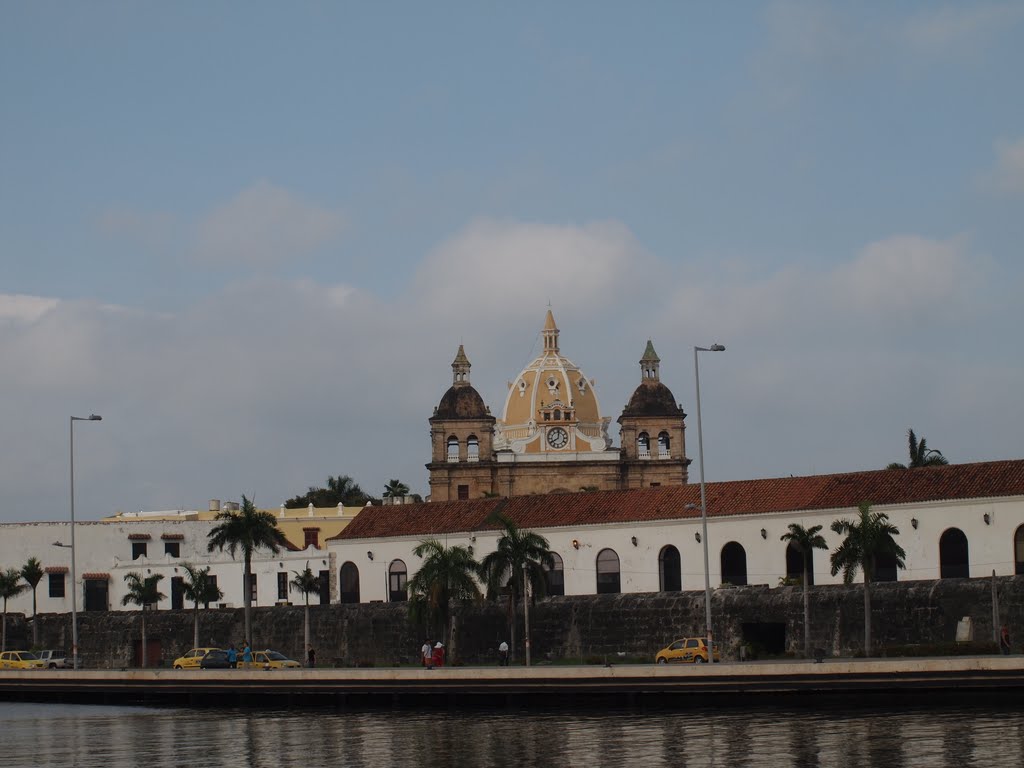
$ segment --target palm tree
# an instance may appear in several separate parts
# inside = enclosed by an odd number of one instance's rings
[[[918,441],[912,428],[908,432],[909,454],[909,464],[891,463],[885,468],[890,469],[901,469],[947,465],[948,461],[939,450],[927,449],[926,439],[922,438]]]
[[[124,579],[128,586],[128,591],[122,599],[122,606],[133,604],[140,606],[142,611],[141,628],[142,643],[141,658],[141,665],[144,669],[147,664],[146,615],[147,605],[154,605],[167,596],[159,591],[159,582],[164,578],[163,574],[153,574],[144,578],[138,572],[130,572],[125,574]]]
[[[15,597],[28,589],[28,585],[21,583],[22,576],[18,569],[13,568],[9,568],[4,571],[0,571],[0,596],[3,600],[2,642],[0,642],[0,650],[6,650],[6,626],[7,606],[8,600]]]
[[[191,600],[194,604],[194,638],[193,647],[199,647],[199,607],[202,603],[208,608],[210,602],[214,602],[223,598],[223,593],[216,583],[210,576],[210,566],[201,569],[185,562],[183,566],[187,576],[183,584],[183,594],[186,600]]]
[[[389,480],[385,487],[383,497],[388,498],[394,498],[407,496],[409,493],[409,487],[398,479],[389,479]]]
[[[312,572],[307,562],[305,570],[301,572],[293,571],[295,575],[288,586],[303,593],[305,603],[304,620],[304,652],[308,654],[310,647],[310,628],[309,595],[312,593],[320,595],[321,583],[319,576]]]
[[[37,603],[37,588],[44,574],[40,561],[34,557],[30,557],[26,563],[21,569],[20,574],[23,579],[27,582],[28,586],[32,590],[33,604],[32,612],[33,646],[38,646],[38,628],[36,623]]]
[[[831,530],[846,537],[837,549],[831,553],[831,572],[833,576],[842,569],[845,584],[851,584],[859,566],[863,571],[864,583],[865,640],[864,647],[865,656],[871,654],[871,617],[870,584],[876,573],[877,560],[879,556],[892,556],[898,568],[904,568],[906,553],[895,541],[893,537],[900,534],[898,528],[890,522],[886,513],[871,512],[871,502],[862,502],[859,506],[859,517],[854,520],[839,519],[832,523]]]
[[[804,627],[804,657],[810,657],[810,633],[809,629],[810,619],[808,578],[812,555],[814,549],[827,549],[827,545],[820,533],[822,526],[817,524],[808,529],[797,523],[792,523],[788,525],[789,531],[781,536],[779,540],[791,542],[801,554],[803,565],[803,576],[802,580],[803,592]]]
[[[513,521],[502,515],[498,515],[493,519],[502,525],[504,532],[498,541],[496,550],[485,557],[481,563],[479,573],[486,587],[488,599],[493,600],[500,594],[507,591],[509,597],[508,608],[508,619],[510,627],[510,658],[515,659],[515,628],[518,602],[525,595],[524,584],[524,570],[528,579],[532,594],[546,594],[545,568],[554,569],[554,562],[547,539],[536,533],[520,529]]]
[[[446,645],[451,646],[451,605],[453,601],[463,602],[482,599],[482,594],[474,577],[479,567],[468,548],[461,546],[446,547],[433,538],[420,543],[413,551],[416,556],[424,559],[420,568],[407,585],[410,595],[409,614],[414,621],[424,621],[430,626],[439,625]]]
[[[252,502],[243,495],[240,511],[226,510],[218,513],[214,520],[221,521],[208,534],[208,551],[227,549],[233,560],[237,550],[241,549],[244,564],[243,575],[243,595],[245,634],[245,639],[252,644],[251,606],[252,596],[250,587],[252,580],[251,560],[254,552],[262,547],[275,554],[287,546],[287,540],[283,532],[278,528],[276,518],[269,512],[257,510]]]

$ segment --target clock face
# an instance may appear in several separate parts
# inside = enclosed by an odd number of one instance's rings
[[[549,430],[547,434],[547,440],[550,446],[554,448],[561,448],[566,446],[568,442],[568,434],[562,427],[556,427]]]

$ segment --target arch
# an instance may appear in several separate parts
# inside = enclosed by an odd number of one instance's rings
[[[391,562],[388,569],[388,598],[390,602],[405,602],[408,598],[407,587],[407,581],[408,573],[406,565],[401,559],[396,559]]]
[[[723,546],[720,558],[722,583],[738,586],[747,585],[747,571],[745,550],[739,543],[732,541]]]
[[[803,554],[795,542],[791,541],[787,544],[785,556],[786,560],[786,579],[802,583],[803,579]],[[808,586],[814,586],[813,549],[808,557]]]
[[[545,577],[547,593],[548,596],[562,596],[565,594],[564,587],[564,566],[562,558],[556,552],[551,552],[552,566],[550,569],[546,563],[542,564]]]
[[[617,594],[621,591],[619,558],[616,552],[609,548],[599,551],[596,561],[597,581],[597,594]]]
[[[641,457],[649,457],[650,453],[650,439],[647,432],[640,432],[637,437],[637,443],[638,455]]]
[[[1014,553],[1015,575],[1020,575],[1024,574],[1024,525],[1020,525],[1016,530],[1014,537]]]
[[[342,566],[340,570],[340,599],[341,603],[360,603],[359,569],[352,561],[347,561]]]
[[[473,462],[479,461],[479,441],[476,435],[470,435],[467,439],[467,457],[468,461]]]
[[[658,450],[659,456],[670,456],[670,434],[666,431],[661,431],[658,436]]]
[[[959,529],[954,527],[946,530],[940,537],[939,544],[940,578],[969,578],[969,552],[967,536]]]
[[[659,591],[681,591],[682,586],[681,579],[681,558],[678,549],[672,545],[665,545],[659,553]]]
[[[447,443],[447,462],[459,462],[459,442],[457,437],[453,435],[448,438]]]

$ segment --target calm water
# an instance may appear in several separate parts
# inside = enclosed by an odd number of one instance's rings
[[[322,766],[437,768],[444,766],[549,766],[555,768],[638,765],[648,768],[660,766],[863,767],[1021,766],[1024,741],[1024,714],[985,709],[885,712],[730,711],[699,716],[696,712],[637,713],[399,712],[340,713],[313,711],[186,710],[0,703],[0,759],[4,766],[77,766],[81,768],[241,766],[315,768]]]

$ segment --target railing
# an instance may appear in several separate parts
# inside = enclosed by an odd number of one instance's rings
[[[448,455],[447,456],[447,462],[452,463],[458,463],[459,461],[459,457],[456,453],[455,455],[450,454]]]

